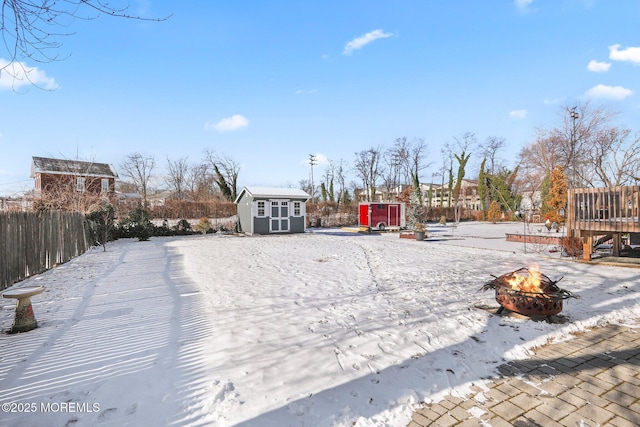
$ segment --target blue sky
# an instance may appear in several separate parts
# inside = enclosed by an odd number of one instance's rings
[[[63,43],[58,52],[64,60],[46,63],[23,61],[42,86],[54,89],[42,90],[10,81],[7,73],[0,74],[0,195],[11,195],[34,188],[29,175],[32,155],[110,162],[117,168],[128,153],[151,153],[157,160],[156,175],[162,176],[168,158],[200,162],[206,149],[232,158],[241,164],[240,185],[297,186],[300,180],[309,178],[308,154],[318,155],[314,176],[323,174],[326,160],[353,162],[356,152],[379,146],[391,146],[396,137],[423,138],[428,146],[428,160],[434,165],[424,171],[423,182],[441,165],[441,147],[466,132],[473,132],[480,142],[491,136],[505,137],[508,146],[503,155],[512,165],[520,148],[533,141],[536,127],[552,127],[559,124],[561,107],[588,100],[620,112],[618,124],[640,131],[640,0],[409,0],[193,1],[181,2],[133,0],[129,11],[149,17],[173,16],[162,23],[102,17],[91,21],[75,20],[68,29],[76,34],[55,39]],[[0,49],[0,59],[9,57]]]

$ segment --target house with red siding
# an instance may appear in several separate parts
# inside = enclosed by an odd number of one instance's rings
[[[73,192],[110,197],[115,197],[115,182],[118,176],[112,165],[103,163],[39,157],[32,157],[31,176],[35,181],[35,197],[38,198],[58,192],[62,189],[67,192]]]

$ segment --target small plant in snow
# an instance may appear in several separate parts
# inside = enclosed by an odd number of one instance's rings
[[[195,229],[203,234],[205,234],[211,231],[212,229],[211,225],[209,221],[209,218],[205,217],[204,217],[202,218],[201,218],[199,223],[195,225]]]

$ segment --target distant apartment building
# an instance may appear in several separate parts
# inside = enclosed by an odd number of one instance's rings
[[[448,185],[444,185],[435,183],[424,183],[420,185],[423,203],[424,207],[443,208],[455,207],[457,203],[465,210],[481,210],[481,202],[478,190],[478,180],[462,179],[460,193],[457,202],[451,199],[449,193]],[[359,202],[369,201],[376,202],[390,202],[400,200],[404,191],[411,188],[409,185],[399,185],[390,189],[383,187],[377,187],[376,190],[374,200],[367,200],[367,195],[365,191],[361,190],[357,192],[357,198]]]

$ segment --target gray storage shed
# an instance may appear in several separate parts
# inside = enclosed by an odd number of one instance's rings
[[[299,233],[304,233],[306,226],[306,203],[311,196],[302,190],[288,188],[244,187],[236,199],[238,222],[238,231],[248,234]]]

